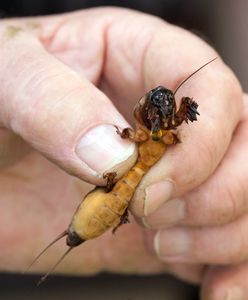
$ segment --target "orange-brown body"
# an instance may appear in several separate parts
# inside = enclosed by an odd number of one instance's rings
[[[179,109],[177,110],[174,95],[171,91],[163,87],[159,86],[149,92],[139,100],[134,110],[134,116],[136,120],[136,132],[130,128],[126,128],[121,131],[117,128],[117,133],[123,138],[128,138],[137,143],[139,152],[137,161],[133,168],[125,175],[115,183],[109,191],[103,188],[98,187],[88,194],[78,208],[73,217],[67,232],[67,246],[74,247],[87,240],[96,238],[112,227],[115,229],[127,220],[127,209],[137,187],[145,174],[163,155],[165,151],[166,145],[177,144],[179,140],[173,130],[184,121],[193,121],[197,120],[197,104],[188,97],[183,97]],[[107,177],[112,184],[113,178],[113,173],[109,173]],[[107,188],[111,185],[108,181]]]
[[[166,149],[166,145],[176,144],[180,141],[177,136],[173,131],[185,121],[186,123],[196,121],[199,114],[197,110],[198,104],[189,97],[182,97],[178,111],[175,99],[175,95],[179,88],[191,77],[204,67],[216,59],[215,58],[200,67],[181,82],[174,92],[162,86],[156,88],[151,90],[140,99],[134,109],[134,115],[136,122],[136,131],[126,127],[122,132],[117,127],[117,133],[123,138],[128,138],[137,143],[139,154],[136,164],[124,176],[114,183],[115,173],[109,173],[104,175],[108,180],[106,188],[97,187],[86,196],[76,211],[68,228],[63,232],[53,241],[37,256],[28,269],[33,265],[46,250],[60,239],[66,236],[66,242],[69,248],[48,273],[44,275],[38,283],[38,285],[46,279],[46,278],[72,249],[87,240],[98,237],[110,228],[116,228],[127,221],[127,209],[138,185],[143,177],[148,171],[163,155]]]
[[[73,217],[69,230],[77,233],[78,236],[83,240],[92,239],[99,236],[109,229],[117,227],[121,222],[122,217],[128,207],[136,189],[145,174],[163,155],[165,151],[166,145],[164,140],[154,141],[150,135],[146,134],[144,130],[143,140],[146,135],[146,140],[139,143],[138,147],[139,155],[136,163],[129,172],[116,182],[111,191],[107,192],[105,188],[98,187],[88,194],[82,202]],[[173,143],[173,139],[171,139],[171,143]],[[171,135],[168,131],[167,134]]]

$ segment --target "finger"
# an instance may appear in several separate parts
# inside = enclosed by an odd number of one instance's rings
[[[175,262],[186,262],[208,264],[227,264],[238,263],[244,261],[248,258],[248,240],[247,236],[248,220],[248,216],[244,216],[235,221],[235,222],[220,226],[194,228],[184,227],[174,227],[170,229],[162,229],[158,231],[154,239],[154,248],[157,255],[160,258],[164,261]]]
[[[172,275],[173,275],[179,279],[192,284],[197,284],[199,285],[202,281],[203,276],[204,274],[205,266],[201,264],[194,264],[186,263],[188,264],[182,263],[167,263],[166,266],[166,271]]]
[[[198,284],[201,283],[205,270],[205,266],[201,264],[192,263],[194,264],[186,263],[188,264],[182,263],[166,262],[166,264],[164,264],[164,268],[166,272],[171,274],[182,280],[186,281],[190,283]],[[150,255],[154,257],[156,253],[154,251],[154,240],[156,233],[155,231],[148,230],[144,230],[144,244],[146,247]]]
[[[16,162],[30,152],[30,148],[26,142],[19,136],[18,136],[12,132],[4,128],[0,128],[0,169],[10,165]]]
[[[206,180],[215,169],[225,153],[229,144],[234,130],[240,118],[242,106],[240,85],[237,80],[220,59],[202,70],[181,87],[176,96],[179,103],[181,96],[193,97],[199,104],[200,117],[198,122],[190,126],[182,125],[180,129],[181,144],[170,148],[166,154],[146,176],[139,186],[132,203],[131,208],[134,214],[141,217],[150,213],[167,200],[181,195],[191,190]],[[104,91],[114,99],[117,106],[123,111],[127,113],[128,108],[127,103],[133,103],[131,99],[137,99],[146,91],[158,85],[163,85],[173,90],[188,75],[216,55],[214,50],[197,37],[183,30],[168,24],[156,18],[150,18],[144,15],[125,14],[118,22],[111,24],[108,33],[108,49],[104,71],[104,76],[101,85]],[[145,24],[147,29],[144,34],[140,34]],[[117,38],[120,32],[124,32],[121,39]]]
[[[247,280],[248,272],[248,262],[233,266],[221,267],[210,267],[206,273],[202,286],[201,291],[201,300],[244,300],[248,298],[248,284]]]
[[[135,149],[134,145],[118,137],[112,124],[122,127],[128,126],[126,122],[113,106],[107,97],[96,88],[86,79],[80,76],[48,53],[36,38],[20,30],[13,31],[9,26],[2,26],[0,35],[1,51],[1,59],[0,82],[1,103],[0,124],[16,133],[51,160],[70,173],[84,179],[89,180],[93,183],[103,183],[99,178],[106,171],[119,164],[118,172],[119,176],[135,162]]]
[[[248,205],[247,201],[248,195],[248,190],[246,187],[248,176],[248,169],[247,156],[248,146],[247,142],[248,136],[248,99],[246,95],[244,98],[244,109],[243,116],[235,132],[230,146],[226,154],[221,163],[212,176],[204,183],[196,189],[182,197],[171,200],[164,204],[152,214],[143,220],[146,225],[151,228],[160,228],[174,224],[197,226],[218,225],[233,221],[240,216],[247,213],[248,209]]]

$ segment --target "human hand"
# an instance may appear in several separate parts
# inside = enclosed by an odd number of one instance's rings
[[[137,190],[131,208],[139,222],[149,229],[146,233],[146,239],[150,249],[157,255],[159,259],[167,264],[170,272],[183,279],[202,284],[201,299],[246,299],[248,295],[247,275],[248,269],[247,232],[247,207],[246,202],[248,191],[246,187],[246,183],[248,176],[248,161],[246,161],[247,145],[247,132],[248,108],[247,95],[242,98],[238,82],[230,81],[229,72],[220,72],[216,63],[210,70],[205,69],[202,73],[197,75],[184,86],[180,92],[181,96],[194,97],[199,104],[200,117],[199,122],[190,128],[186,126],[179,130],[181,136],[182,144],[169,149],[167,153],[159,163],[148,173]],[[188,46],[180,55],[175,51],[179,57],[186,55],[180,65],[189,60],[188,53],[194,53],[197,46],[185,41]]]
[[[101,132],[88,134],[87,145],[77,147],[80,136],[87,136],[89,128],[106,123],[126,127],[125,121],[103,93],[109,97],[128,121],[132,119],[131,110],[138,98],[151,88],[161,84],[173,90],[183,78],[202,64],[216,56],[215,52],[201,40],[187,32],[153,17],[128,10],[107,8],[87,10],[80,12],[51,17],[10,20],[2,21],[1,34],[1,58],[2,64],[0,72],[1,107],[0,118],[3,129],[1,135],[2,155],[1,190],[2,250],[1,267],[10,270],[23,270],[44,245],[67,226],[76,204],[80,202],[83,189],[82,183],[65,173],[31,149],[21,140],[13,136],[13,132],[18,134],[29,144],[67,172],[96,184],[102,183],[98,176],[118,162],[125,162],[118,169],[119,174],[129,169],[136,156],[133,145],[118,138],[110,125],[104,138]],[[202,199],[200,204],[189,201],[168,202],[179,214],[184,212],[184,205],[192,203],[190,230],[208,230],[209,225],[228,224],[230,219],[228,198],[221,202],[216,201],[214,190],[211,199],[202,198],[201,188],[206,189],[213,179],[223,159],[223,168],[227,156],[224,157],[235,129],[241,117],[242,101],[239,84],[227,67],[219,60],[196,75],[177,94],[178,100],[182,96],[194,97],[200,105],[201,116],[198,123],[180,128],[182,144],[170,148],[165,156],[147,175],[140,186],[132,205],[132,210],[136,216],[143,217],[145,208],[147,215],[145,222],[156,229],[149,211],[153,211],[169,198],[200,193]],[[166,270],[188,280],[205,282],[201,264],[216,264],[224,261],[213,260],[214,250],[209,257],[203,255],[194,265],[184,265],[184,261],[164,263],[148,253],[142,242],[143,230],[133,223],[120,229],[120,233],[113,237],[108,233],[98,239],[87,243],[71,254],[58,270],[76,273],[93,273],[102,269],[130,272],[159,272]],[[152,196],[150,204],[144,204],[144,190],[146,186],[168,178],[174,182],[174,190],[156,199]],[[56,245],[35,269],[44,271],[59,257]],[[171,219],[164,221],[159,226],[164,227],[172,223],[187,227],[190,218],[185,215],[181,221]],[[8,256],[14,258],[7,267],[4,262]],[[164,236],[177,229],[171,229],[162,231]],[[155,213],[164,213],[165,203]],[[218,277],[218,273],[212,271],[208,278]],[[167,248],[163,244],[167,239],[160,242],[162,251]],[[223,281],[217,281],[219,285],[215,285],[217,292]],[[201,220],[204,228],[197,229]],[[214,284],[208,279],[208,288]],[[215,215],[215,223],[209,219]],[[154,237],[148,234],[148,242]],[[223,209],[227,212],[223,218]],[[112,145],[107,150],[103,148]]]

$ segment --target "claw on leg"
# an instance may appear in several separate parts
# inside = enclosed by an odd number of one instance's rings
[[[132,129],[130,128],[125,128],[121,131],[119,127],[115,125],[114,125],[116,129],[117,134],[121,136],[121,138],[125,139],[130,138],[131,135],[130,132]]]
[[[125,128],[121,131],[116,125],[114,125],[116,129],[117,134],[121,136],[121,138],[125,139],[129,139],[134,142],[143,142],[147,140],[149,138],[147,134],[144,130],[140,129],[137,129],[136,131],[131,128]]]
[[[130,222],[128,218],[128,210],[127,208],[122,216],[121,216],[119,224],[115,227],[113,228],[112,232],[114,235],[116,231],[121,225],[126,224]]]
[[[183,97],[181,101],[181,103],[179,109],[176,113],[175,118],[175,127],[179,126],[184,120],[187,124],[189,120],[190,121],[192,122],[197,121],[197,115],[199,115],[198,108],[198,104],[191,98],[187,97]]]
[[[115,172],[111,172],[103,174],[103,179],[106,179],[107,180],[106,187],[107,192],[111,191],[112,189],[115,184],[115,180],[117,176],[117,173]]]

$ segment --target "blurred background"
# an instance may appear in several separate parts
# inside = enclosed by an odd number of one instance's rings
[[[248,20],[247,16],[248,8],[248,1],[244,0],[238,0],[234,1],[230,0],[203,0],[199,1],[195,0],[125,0],[120,1],[116,0],[51,0],[10,0],[0,0],[0,17],[43,15],[72,11],[84,8],[107,5],[112,6],[120,6],[135,9],[152,14],[156,15],[172,23],[179,25],[192,31],[204,38],[215,47],[227,64],[231,67],[238,77],[242,84],[244,90],[247,91],[248,81],[248,60],[246,59],[248,51],[248,40],[247,36]]]
[[[14,0],[8,1],[0,0],[0,18],[19,16],[45,15],[66,12],[84,8],[107,5],[127,7],[156,15],[172,23],[176,24],[196,33],[217,49],[220,55],[236,74],[246,92],[248,83],[248,61],[246,57],[248,50],[248,40],[247,36],[248,20],[247,16],[248,0],[220,0],[216,1],[210,0],[195,1],[191,0],[186,1],[180,0],[127,0],[117,1],[111,0],[107,1],[95,0]],[[52,299],[56,297],[62,299],[99,299],[146,300],[150,299],[197,300],[198,289],[165,275],[150,277],[141,277],[104,274],[92,278],[52,277],[42,286],[37,289],[35,284],[38,280],[38,276],[11,274],[0,274],[0,298],[4,300]]]

